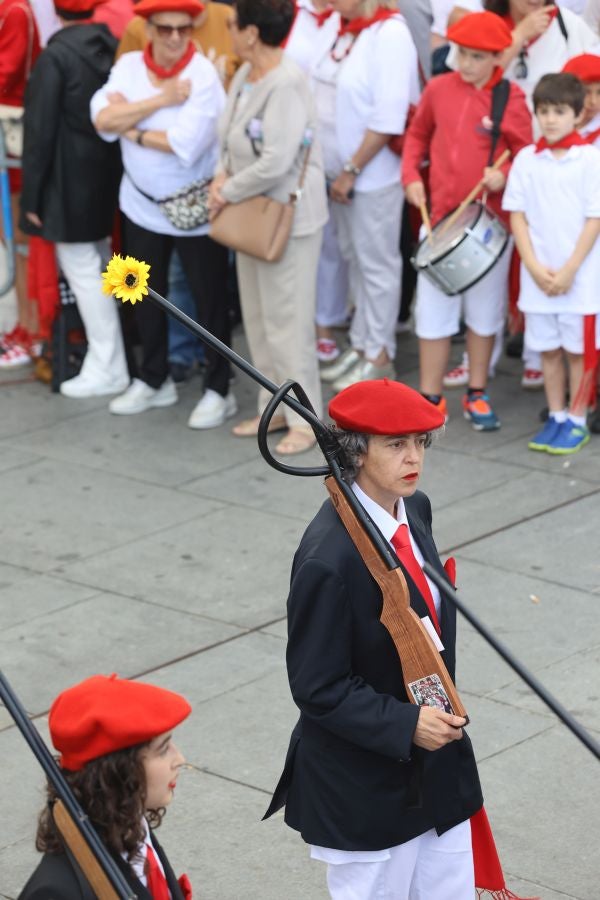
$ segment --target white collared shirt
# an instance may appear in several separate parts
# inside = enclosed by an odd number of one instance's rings
[[[361,504],[387,541],[392,545],[391,539],[401,524],[407,525],[412,549],[418,563],[422,567],[424,562],[424,558],[418,545],[413,537],[407,517],[404,503],[402,498],[398,498],[396,506],[396,519],[392,516],[362,490],[355,481],[352,485],[352,489]],[[441,599],[439,591],[435,584],[423,573],[429,586],[434,602],[436,612],[440,618]]]
[[[315,59],[320,58],[323,53],[330,48],[334,41],[340,24],[340,18],[338,13],[334,12],[320,26],[314,14],[318,12],[310,0],[297,0],[296,7],[296,16],[285,46],[285,53],[297,63],[305,72],[309,72]]]
[[[600,218],[600,152],[596,147],[587,145],[571,147],[562,157],[556,157],[549,148],[537,153],[535,145],[529,145],[520,151],[512,164],[502,202],[504,210],[524,213],[526,217],[533,250],[538,261],[556,271],[562,267],[572,255],[587,218]],[[525,267],[521,264],[521,286],[518,306],[524,313],[565,314],[592,314],[600,312],[600,244],[596,243],[579,267],[569,290],[564,294],[549,297],[539,287]]]
[[[158,855],[151,842],[149,826],[145,818],[142,820],[145,833],[145,837],[143,845],[139,849],[139,851],[132,860],[127,860],[127,854],[122,854],[122,856],[129,864],[134,874],[144,887],[148,887],[145,871],[145,865],[148,847],[152,848],[157,863],[162,874],[166,877],[162,863]]]

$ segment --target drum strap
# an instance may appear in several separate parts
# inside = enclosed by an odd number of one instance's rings
[[[506,106],[509,98],[510,90],[510,82],[506,79],[501,79],[492,90],[492,104],[491,113],[492,125],[491,134],[492,138],[490,152],[488,162],[488,167],[492,165],[497,145],[501,132],[500,128]]]

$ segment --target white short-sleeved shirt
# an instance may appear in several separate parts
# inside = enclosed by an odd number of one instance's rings
[[[338,157],[342,165],[354,154],[361,144],[367,130],[393,135],[404,133],[409,104],[418,102],[420,92],[416,49],[405,22],[399,14],[379,22],[360,32],[347,55],[343,55],[352,42],[352,36],[346,35],[337,42],[334,54],[341,61],[335,64],[335,133]],[[400,182],[400,160],[386,145],[365,167],[356,181],[355,190],[359,192],[374,191]],[[313,82],[317,91],[319,80],[330,83],[332,65],[331,48],[313,66]]]
[[[296,6],[297,10],[294,22],[285,46],[285,53],[297,63],[305,72],[309,72],[315,59],[319,59],[324,52],[330,48],[334,41],[340,24],[339,13],[333,12],[320,26],[315,15],[317,11],[310,0],[297,0]]]
[[[534,144],[519,151],[512,165],[503,198],[503,209],[513,212],[523,212],[526,217],[534,253],[538,261],[554,270],[560,269],[572,255],[587,218],[600,218],[600,150],[588,145],[571,147],[565,155],[557,159],[549,149],[537,152]],[[571,288],[566,294],[549,297],[538,287],[525,267],[521,265],[521,291],[518,305],[522,311],[532,313],[565,313],[588,314],[600,312],[600,242],[595,245],[579,268]]]
[[[188,231],[177,229],[153,202],[137,191],[132,181],[145,193],[156,199],[163,199],[196,180],[213,177],[218,156],[217,121],[224,107],[225,95],[215,68],[205,57],[197,53],[177,77],[192,80],[191,96],[181,105],[161,108],[137,124],[140,129],[165,131],[174,153],[168,153],[143,147],[126,139],[120,139],[124,169],[119,198],[120,208],[131,221],[150,231],[177,236],[194,236],[208,233],[208,224]],[[120,92],[131,102],[147,99],[162,91],[151,83],[141,50],[123,54],[114,66],[107,82],[92,98],[90,106],[92,122],[109,103],[107,97],[112,92]],[[119,140],[118,134],[99,132],[105,141]]]

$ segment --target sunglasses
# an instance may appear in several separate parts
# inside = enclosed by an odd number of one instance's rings
[[[524,79],[528,77],[527,55],[527,51],[523,48],[519,53],[517,62],[515,68],[515,77],[518,79]]]
[[[193,23],[177,26],[156,23],[149,19],[149,22],[156,30],[159,36],[163,38],[167,38],[172,36],[175,32],[180,38],[188,37],[192,34],[193,28]]]

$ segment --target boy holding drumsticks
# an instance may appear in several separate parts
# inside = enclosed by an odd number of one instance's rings
[[[433,227],[460,203],[478,181],[482,180],[489,208],[507,222],[501,208],[502,194],[510,166],[510,161],[495,170],[488,165],[492,145],[492,89],[503,77],[497,58],[511,43],[511,32],[501,18],[490,12],[468,14],[448,30],[448,39],[458,45],[458,70],[435,78],[427,85],[405,139],[402,178],[408,202],[420,208],[427,201],[420,170],[425,160],[430,159],[429,179],[431,200],[431,218]],[[467,346],[470,362],[470,380],[463,402],[464,415],[478,431],[496,430],[500,423],[490,404],[486,391],[488,371],[495,335],[504,323],[510,254],[507,248],[494,266],[478,283],[460,295],[447,296],[420,274],[417,283],[416,328],[420,352],[420,389],[424,396],[446,413],[446,402],[442,395],[442,382],[449,358],[451,336],[458,331],[461,309],[467,325]],[[512,156],[532,141],[531,119],[521,88],[511,83],[493,159],[508,149]]]

